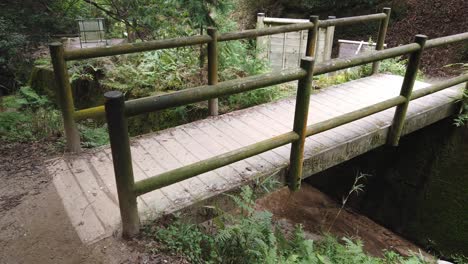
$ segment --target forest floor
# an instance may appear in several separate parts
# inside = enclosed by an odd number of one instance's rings
[[[148,253],[143,241],[125,242],[117,237],[110,237],[90,245],[83,245],[71,224],[49,175],[45,173],[43,162],[47,159],[61,154],[48,143],[2,143],[0,149],[0,263],[187,263],[182,257]],[[363,240],[368,253],[379,256],[383,249],[392,249],[401,254],[407,255],[409,251],[420,252],[416,246],[365,217],[353,212],[344,210],[332,225],[333,220],[339,209],[339,205],[316,189],[305,184],[301,191],[291,196],[286,187],[258,201],[258,210],[268,210],[272,212],[278,224],[286,230],[292,230],[295,224],[302,224],[306,232],[313,238],[320,238],[319,234],[332,226],[331,233],[339,236],[358,237]]]

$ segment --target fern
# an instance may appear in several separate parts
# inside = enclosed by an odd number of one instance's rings
[[[291,238],[287,239],[281,231],[279,227],[274,224],[271,213],[266,211],[257,211],[253,210],[254,202],[253,190],[246,186],[238,196],[230,196],[241,210],[242,214],[235,214],[225,213],[216,220],[223,223],[218,225],[215,232],[209,235],[204,232],[197,226],[190,224],[185,224],[179,220],[167,227],[152,234],[159,241],[163,243],[164,247],[159,249],[184,255],[188,260],[194,263],[279,264],[330,264],[334,263],[347,264],[359,264],[363,263],[376,264],[421,264],[426,262],[419,256],[413,256],[406,259],[391,251],[384,252],[384,258],[377,258],[365,255],[362,241],[343,238],[341,243],[334,237],[327,235],[322,241],[316,242],[306,239],[304,231],[301,225],[296,226]]]

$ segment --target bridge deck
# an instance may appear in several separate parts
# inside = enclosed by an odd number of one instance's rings
[[[133,166],[136,180],[144,179],[172,169],[214,156],[292,130],[295,99],[285,99],[277,102],[262,105],[210,118],[132,139]],[[53,181],[74,227],[83,242],[90,243],[112,234],[120,225],[120,220],[110,148],[106,147],[84,152],[78,156],[66,156],[49,161],[47,166],[49,173],[54,175]],[[288,145],[150,193],[138,197],[140,216],[145,219],[172,212],[250,182],[258,175],[266,175],[281,174],[288,164],[290,146]],[[322,170],[384,144],[389,125],[393,117],[394,108],[390,109],[308,138],[306,142],[305,161],[305,171],[307,176]],[[398,95],[403,77],[388,75],[377,75],[321,90],[311,97],[309,124],[316,123]],[[404,133],[408,133],[453,114],[455,108],[453,103],[460,95],[460,88],[451,88],[411,102]],[[423,82],[417,82],[415,90],[428,85]]]

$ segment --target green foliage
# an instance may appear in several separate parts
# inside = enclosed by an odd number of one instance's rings
[[[13,23],[0,16],[0,92],[6,93],[10,93],[16,89],[17,83],[16,81],[18,73],[16,72],[16,68],[22,68],[22,64],[24,60],[23,52],[26,46],[26,36],[11,29],[15,28]]]
[[[404,76],[406,71],[406,67],[408,60],[399,57],[395,58],[392,58],[384,60],[380,62],[379,72],[382,73],[388,73],[396,75]],[[372,64],[366,64],[368,65],[361,66],[360,71],[362,75],[367,76],[371,75],[372,71]],[[417,76],[417,80],[422,80],[424,76],[421,70],[418,70]]]
[[[468,83],[465,83],[465,87],[464,87],[462,96],[461,100],[462,104],[460,113],[459,114],[454,120],[454,125],[458,127],[464,126],[467,123],[468,119]],[[459,67],[462,72],[464,72],[464,74],[468,74],[468,63],[455,63],[457,64],[452,64],[445,66],[448,67]]]
[[[0,139],[7,142],[19,141],[23,142],[28,141],[36,141],[52,138],[61,138],[63,126],[61,114],[49,100],[44,96],[39,95],[28,86],[22,86],[16,95],[6,96],[1,102],[1,108],[5,109],[0,114]],[[103,126],[98,123],[90,121],[86,121],[79,124],[79,128],[83,147],[97,147],[108,143],[108,134],[106,126]]]
[[[147,230],[147,234],[159,241],[162,245],[153,251],[164,251],[185,256],[192,263],[249,263],[275,264],[279,263],[290,264],[296,263],[327,264],[331,263],[356,264],[366,263],[373,264],[399,264],[403,263],[412,264],[426,263],[421,256],[403,257],[391,251],[386,251],[383,258],[372,257],[366,254],[363,249],[362,241],[343,238],[341,242],[331,235],[326,235],[323,240],[316,242],[306,239],[302,226],[298,225],[292,233],[287,236],[281,232],[280,228],[273,222],[271,213],[266,211],[259,212],[254,209],[254,198],[253,191],[245,186],[239,196],[230,196],[239,208],[240,212],[236,214],[226,213],[213,220],[216,229],[210,233],[196,225],[184,223],[179,219],[165,228],[155,231]]]
[[[0,89],[9,94],[13,93],[27,81],[33,62],[35,56],[34,52],[38,49],[39,45],[51,41],[50,34],[67,33],[73,33],[77,29],[75,20],[79,14],[86,14],[88,10],[84,8],[83,2],[75,0],[44,0],[40,1],[30,0],[19,1],[9,0],[3,0],[1,4],[0,13]]]
[[[60,135],[62,124],[61,114],[52,108],[50,101],[46,98],[37,94],[29,87],[26,86],[21,88],[17,95],[9,96],[2,101],[2,107],[6,110],[0,113],[0,139],[6,141],[30,141],[39,140],[54,135]]]
[[[206,244],[209,248],[213,247],[213,241],[211,237],[204,233],[196,226],[192,224],[186,224],[179,220],[177,220],[166,228],[158,230],[152,234],[161,242],[163,246],[160,250],[184,255],[187,259],[193,263],[202,263],[206,256],[202,247]]]
[[[368,76],[372,75],[372,64],[367,64],[365,65],[340,71],[333,75],[322,75],[314,77],[314,86],[317,88],[324,88],[329,86],[336,85]],[[387,59],[380,62],[379,72],[384,73],[397,75],[404,76],[406,71],[406,67],[407,61],[401,58],[390,58],[392,59]],[[421,71],[418,71],[417,80],[422,80],[424,76]]]
[[[459,115],[454,119],[454,125],[458,127],[462,127],[463,126],[467,123],[468,119],[468,90],[466,87],[463,91],[462,102],[461,111]]]
[[[453,259],[453,260],[455,264],[468,264],[468,257],[463,255],[457,254],[454,255],[450,257]]]
[[[130,98],[142,97],[157,94],[166,91],[171,91],[180,90],[199,83],[199,70],[197,66],[197,58],[193,56],[194,52],[193,48],[181,48],[177,49],[161,50],[134,55],[121,56],[115,59],[111,62],[108,61],[106,66],[105,77],[101,83],[105,86],[120,90],[125,93]]]
[[[79,124],[78,128],[80,132],[81,140],[81,146],[87,148],[91,148],[109,144],[109,139],[107,127],[106,125],[100,125],[95,122],[90,121],[88,122],[83,122]]]

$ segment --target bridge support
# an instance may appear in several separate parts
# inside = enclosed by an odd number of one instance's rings
[[[414,84],[415,83],[422,55],[427,38],[427,36],[423,35],[416,35],[415,42],[420,45],[420,49],[412,53],[411,54],[408,63],[400,94],[406,98],[405,102],[397,106],[394,116],[393,122],[388,136],[388,143],[392,146],[398,146],[400,137],[402,132],[409,103],[411,99],[411,96]]]
[[[138,234],[140,224],[137,205],[137,197],[134,190],[134,179],[128,129],[127,119],[125,115],[124,95],[118,91],[111,91],[104,94],[106,100],[105,105],[106,115],[108,126],[110,142],[112,152],[113,164],[116,182],[120,211],[122,222],[122,236],[125,238],[130,238]]]
[[[306,136],[307,124],[310,100],[311,88],[312,90],[313,75],[314,59],[311,57],[306,57],[301,60],[301,68],[305,70],[308,74],[298,82],[298,87],[296,99],[294,122],[293,131],[299,135],[299,139],[292,143],[290,157],[290,164],[287,181],[290,190],[295,191],[299,189],[303,172],[304,147]]]
[[[77,153],[81,151],[79,133],[74,118],[74,112],[75,112],[72,92],[66,62],[64,58],[64,48],[62,43],[58,42],[54,42],[49,45],[51,59],[54,71],[57,88],[56,92],[57,96],[56,100],[61,110],[63,119],[66,142],[66,147],[67,151]]]

